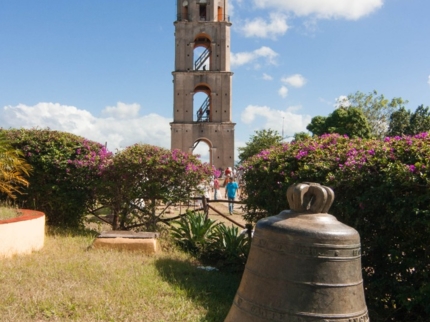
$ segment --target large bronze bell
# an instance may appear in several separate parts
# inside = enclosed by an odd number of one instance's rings
[[[287,197],[291,210],[282,211],[279,215],[266,218],[258,221],[256,226],[249,256],[241,282],[225,322],[251,322],[274,321],[303,322],[313,321],[348,322],[368,322],[369,318],[365,301],[361,267],[361,256],[360,237],[356,230],[339,222],[335,217],[327,213],[334,199],[334,193],[330,188],[314,183],[300,183],[288,188]]]

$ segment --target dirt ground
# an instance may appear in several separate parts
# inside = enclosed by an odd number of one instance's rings
[[[246,222],[243,218],[243,210],[240,204],[234,204],[234,210],[232,215],[229,215],[228,206],[228,202],[209,202],[210,206],[216,209],[216,211],[210,208],[209,211],[209,218],[218,222],[221,222],[227,225],[233,225],[237,224],[245,226]],[[166,217],[172,217],[177,215],[181,212],[184,214],[186,207],[182,207],[182,210],[178,207],[172,207]],[[225,190],[222,186],[218,194],[218,200],[225,200]],[[194,207],[190,205],[190,209],[198,209],[198,204],[196,203]],[[213,191],[210,191],[210,200],[213,200]],[[240,201],[240,198],[236,198],[236,201]],[[218,214],[221,213],[222,215]]]
[[[224,223],[225,225],[230,226],[230,225],[239,226],[239,231],[245,226],[246,222],[243,218],[243,212],[241,204],[234,204],[234,210],[232,215],[229,215],[228,206],[228,202],[210,202],[209,205],[217,210],[209,209],[209,218],[218,222]],[[168,209],[163,217],[164,218],[170,218],[175,217],[181,214],[185,213],[187,208],[191,210],[200,208],[197,202],[195,202],[194,205],[186,206],[173,206]],[[100,231],[107,231],[111,230],[111,226],[103,223],[96,219],[94,219],[89,222],[85,225],[89,228]],[[226,200],[225,195],[225,190],[222,186],[218,194],[218,200]],[[213,200],[213,190],[210,193],[210,199]],[[158,207],[160,213],[164,207]],[[240,198],[236,198],[236,201],[240,201]],[[222,215],[218,214],[221,213]]]

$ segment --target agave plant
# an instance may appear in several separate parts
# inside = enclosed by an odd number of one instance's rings
[[[215,227],[215,248],[218,253],[219,251],[219,256],[224,259],[225,263],[229,265],[245,265],[248,255],[250,242],[247,234],[240,234],[237,226],[227,226],[222,224]]]
[[[211,219],[206,218],[204,214],[188,212],[186,215],[179,220],[172,222],[171,235],[176,243],[185,250],[197,255],[207,254],[214,243],[215,239],[215,228],[220,225]]]

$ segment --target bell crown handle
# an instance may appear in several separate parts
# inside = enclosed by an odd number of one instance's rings
[[[320,213],[327,213],[333,202],[334,198],[334,193],[332,189],[328,187],[315,183],[306,182],[292,185],[288,188],[287,193],[287,199],[291,210],[295,212]]]

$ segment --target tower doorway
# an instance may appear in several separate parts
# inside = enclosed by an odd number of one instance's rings
[[[212,155],[211,151],[211,147],[206,140],[200,140],[195,142],[195,147],[193,151],[193,155],[200,155],[200,161],[203,163],[207,163],[212,164],[211,155]]]

